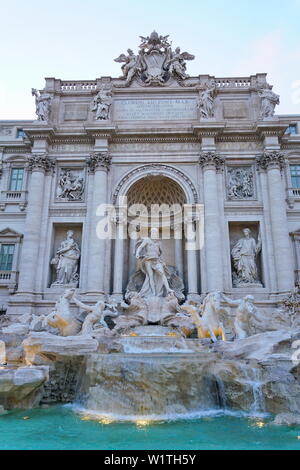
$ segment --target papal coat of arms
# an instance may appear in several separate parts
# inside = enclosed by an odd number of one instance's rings
[[[153,31],[151,35],[146,37],[140,36],[141,39],[140,50],[136,56],[131,49],[127,49],[127,55],[122,54],[114,61],[123,63],[122,68],[124,82],[122,86],[128,86],[132,83],[133,79],[137,79],[142,86],[164,86],[173,77],[181,86],[188,77],[186,70],[186,60],[194,60],[195,56],[185,52],[181,52],[179,46],[173,51],[171,45],[168,41],[168,36],[160,36],[157,32]]]

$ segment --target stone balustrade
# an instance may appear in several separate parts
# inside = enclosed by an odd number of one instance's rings
[[[75,91],[87,91],[96,90],[97,85],[96,81],[62,81],[61,84],[61,88],[60,86],[61,91],[67,92],[70,91],[70,92]]]
[[[248,88],[252,85],[250,77],[244,77],[240,78],[216,78],[215,81],[217,87],[220,88]]]
[[[25,209],[27,202],[27,195],[28,191],[1,191],[0,204],[0,210],[5,210],[6,206],[9,205],[19,204],[19,208],[23,211]]]
[[[0,270],[0,287],[3,286],[11,286],[13,289],[17,284],[18,276],[18,272],[16,271],[8,271]]]

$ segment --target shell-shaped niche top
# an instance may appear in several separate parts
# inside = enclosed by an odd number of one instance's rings
[[[127,196],[128,197],[127,202],[129,206],[133,204],[143,204],[148,208],[153,204],[167,204],[169,205],[178,204],[182,205],[186,203],[185,196],[179,185],[171,179],[164,176],[158,175],[156,176],[148,176],[135,183],[129,190]]]

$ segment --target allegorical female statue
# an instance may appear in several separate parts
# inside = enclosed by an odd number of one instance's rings
[[[74,287],[77,287],[79,278],[78,272],[78,264],[80,256],[80,251],[78,245],[74,239],[74,234],[72,230],[67,231],[67,238],[62,241],[54,259],[50,263],[56,266],[56,281],[51,285],[66,285]]]
[[[261,98],[261,106],[260,119],[264,119],[273,117],[275,112],[275,107],[280,104],[280,96],[276,94],[272,91],[272,87],[270,85],[266,84],[264,88],[260,89],[258,93]]]
[[[51,95],[43,91],[42,93],[38,92],[38,90],[34,89],[32,89],[32,95],[35,96],[36,112],[39,121],[41,121],[48,122],[49,120],[51,108],[51,102],[52,100]]]
[[[145,238],[137,243],[136,256],[139,262],[139,269],[145,274],[145,279],[139,294],[143,297],[149,297],[154,296],[159,297],[163,297],[172,292],[167,277],[167,267],[162,258],[162,252],[159,240],[157,240],[158,234],[158,229],[151,229],[151,238]]]
[[[216,93],[216,87],[214,82],[209,83],[211,84],[206,84],[206,86],[204,90],[200,93],[199,98],[197,104],[198,107],[200,112],[200,118],[209,119],[210,119],[214,117],[214,100]]]
[[[243,229],[244,237],[237,241],[237,242],[232,249],[231,253],[235,270],[234,283],[235,287],[245,286],[250,284],[254,284],[258,286],[262,286],[258,278],[258,272],[257,267],[256,258],[261,249],[261,244],[260,235],[257,244],[254,238],[250,236],[251,232],[252,231],[248,228]]]

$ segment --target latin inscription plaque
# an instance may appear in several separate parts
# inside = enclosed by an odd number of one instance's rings
[[[131,120],[158,120],[162,121],[167,120],[190,120],[197,119],[197,115],[196,100],[187,98],[172,98],[168,99],[116,99],[114,102],[114,120],[118,121]]]

